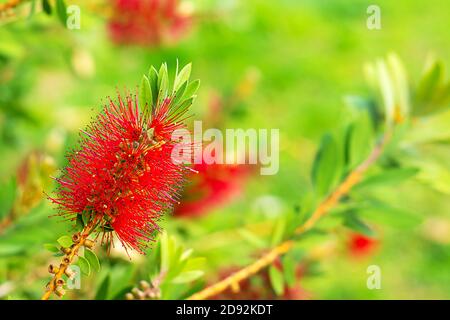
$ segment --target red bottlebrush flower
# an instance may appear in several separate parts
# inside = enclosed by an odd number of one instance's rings
[[[179,5],[177,0],[113,0],[113,15],[109,23],[109,31],[114,42],[119,43],[131,43],[143,45],[153,45],[158,44],[165,40],[174,39],[178,38],[187,28],[190,24],[191,18],[187,15],[179,12]]]
[[[151,117],[144,117],[138,107],[138,102],[128,95],[124,101],[119,95],[117,103],[111,100],[94,122],[82,134],[81,144],[78,150],[69,155],[69,162],[61,177],[56,179],[59,183],[56,198],[50,198],[53,202],[58,204],[61,215],[73,220],[83,213],[87,213],[100,224],[99,230],[114,230],[124,247],[133,248],[142,253],[158,227],[157,222],[165,212],[169,211],[176,202],[187,168],[183,165],[172,161],[171,154],[176,142],[170,138],[174,130],[183,127],[180,117],[183,113],[176,113],[169,97],[153,108]],[[111,232],[106,239],[112,240]]]
[[[245,182],[251,173],[252,169],[249,165],[213,164],[207,164],[203,162],[192,167],[197,173],[193,173],[189,174],[187,179],[191,182],[187,184],[182,199],[179,205],[175,207],[174,215],[180,217],[191,217],[200,216],[209,210],[225,203],[240,193]]]
[[[377,240],[366,236],[362,234],[352,233],[349,240],[348,245],[348,249],[351,255],[355,257],[362,257],[367,256],[372,254],[376,248],[378,244]]]

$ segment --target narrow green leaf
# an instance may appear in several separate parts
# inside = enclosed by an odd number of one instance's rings
[[[286,283],[289,287],[293,287],[296,283],[297,279],[296,272],[296,268],[297,262],[294,260],[292,255],[288,254],[283,257],[282,262],[283,272],[286,282]]]
[[[167,65],[166,63],[163,63],[160,68],[158,75],[158,90],[159,88],[158,97],[158,101],[162,101],[168,94],[169,85],[169,81]]]
[[[412,177],[418,173],[420,169],[414,168],[401,168],[397,169],[392,169],[384,171],[375,175],[369,176],[355,187],[357,189],[369,186],[374,186],[379,185],[383,186],[386,185],[390,185],[400,183]]]
[[[239,229],[238,232],[240,236],[250,244],[257,248],[265,248],[267,247],[267,243],[264,240],[248,230],[244,229]]]
[[[373,130],[371,121],[368,113],[364,112],[361,117],[350,126],[349,131],[347,136],[348,140],[346,143],[346,150],[349,167],[351,169],[360,164],[368,155],[373,146]]]
[[[421,109],[419,108],[415,110],[417,114],[426,114],[428,110],[424,106],[429,103],[438,88],[443,77],[443,66],[441,62],[435,61],[427,71],[426,71],[421,79],[416,91],[416,98],[419,103],[418,106],[423,108]]]
[[[147,105],[151,107],[153,99],[152,98],[152,94],[151,89],[150,82],[147,76],[143,75],[139,89],[139,104],[141,109],[144,109]]]
[[[81,256],[79,256],[77,262],[78,266],[80,267],[80,271],[84,274],[88,276],[89,276],[91,271],[91,267],[88,260],[85,258]]]
[[[172,110],[171,115],[178,114],[183,114],[188,111],[189,107],[191,106],[193,102],[193,98],[189,99],[184,101],[175,108]]]
[[[342,169],[342,165],[340,160],[341,156],[334,138],[331,135],[327,134],[323,138],[321,144],[314,161],[312,172],[312,180],[317,194],[321,196],[326,195],[339,176]]]
[[[99,272],[100,270],[100,264],[99,260],[97,256],[94,252],[87,248],[85,248],[84,255],[84,256],[94,271]]]
[[[277,295],[279,295],[283,294],[284,290],[284,280],[282,272],[277,269],[276,267],[272,266],[270,266],[269,271],[269,276],[272,287]]]
[[[167,271],[169,267],[170,257],[170,252],[169,241],[168,236],[166,232],[162,232],[160,240],[161,248],[160,255],[161,253],[161,270],[163,271]]]
[[[172,281],[172,282],[177,284],[188,283],[196,280],[204,275],[204,271],[198,270],[194,271],[191,271],[183,272],[175,278]]]
[[[189,80],[191,72],[192,65],[193,64],[189,63],[181,70],[179,74],[177,74],[175,79],[174,86],[174,91],[177,91],[179,87]]]
[[[27,19],[31,19],[35,13],[36,9],[36,1],[38,0],[32,0],[31,3],[30,11],[28,16]]]
[[[56,3],[56,8],[59,19],[63,26],[66,27],[67,19],[67,9],[64,0],[57,0]]]
[[[180,258],[180,260],[186,260],[192,255],[193,251],[193,249],[187,249],[189,250],[185,250],[182,254]]]
[[[191,271],[200,270],[204,269],[206,262],[206,258],[202,257],[196,257],[194,258],[190,258],[185,265],[183,269],[183,272]]]
[[[372,229],[366,224],[362,221],[353,213],[350,212],[345,215],[344,221],[344,225],[349,228],[359,233],[363,234],[367,236],[372,237],[374,236],[374,233]]]
[[[422,221],[423,217],[413,214],[405,210],[398,208],[391,207],[387,205],[379,203],[373,203],[368,206],[364,208],[358,209],[358,213],[360,217],[372,222],[383,224],[394,227],[399,228],[413,228],[419,225]]]
[[[52,8],[49,2],[49,0],[42,0],[42,6],[43,10],[47,15],[51,15],[52,11]]]
[[[53,244],[44,244],[44,248],[49,251],[53,253],[59,253],[60,251],[59,247]]]
[[[82,220],[84,225],[86,225],[90,222],[91,216],[91,212],[88,210],[84,210],[82,213]]]
[[[84,227],[85,226],[83,221],[82,214],[77,214],[76,225],[76,227],[77,231],[81,231]]]
[[[0,186],[0,219],[4,217],[9,214],[13,206],[15,200],[16,194],[16,183],[15,179],[10,179],[5,183],[1,185]]]
[[[175,106],[181,101],[182,101],[184,94],[185,91],[187,86],[187,82],[183,83],[180,88],[176,91],[174,91],[174,97],[172,101],[172,105]]]
[[[182,100],[188,99],[192,98],[196,96],[196,93],[200,85],[200,79],[199,81],[198,79],[193,81],[188,84],[182,98]]]
[[[61,237],[57,239],[57,241],[61,246],[65,248],[69,248],[72,244],[73,243],[71,237],[64,235],[66,236],[61,236]]]
[[[139,89],[139,104],[142,111],[143,109],[143,113],[145,121],[149,120],[152,114],[152,107],[153,101],[152,92],[149,79],[144,75],[142,78],[141,83]]]
[[[283,238],[286,228],[286,218],[284,217],[279,217],[275,223],[272,235],[271,244],[271,246],[275,246],[283,240]]]
[[[151,89],[153,102],[153,105],[154,107],[157,103],[158,95],[159,91],[158,80],[158,71],[152,66],[149,71],[148,77]]]
[[[110,288],[110,283],[111,279],[110,278],[110,274],[108,274],[101,283],[96,293],[95,300],[106,300],[108,296],[109,286]]]

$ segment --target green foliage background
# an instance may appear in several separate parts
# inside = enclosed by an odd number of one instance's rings
[[[16,186],[10,180],[27,154],[34,150],[45,152],[58,168],[64,166],[64,151],[75,145],[79,132],[101,108],[107,97],[126,88],[134,92],[149,66],[167,62],[170,70],[174,70],[177,59],[183,64],[193,62],[193,78],[201,79],[202,84],[191,112],[199,120],[206,118],[211,99],[217,95],[225,101],[224,126],[228,128],[279,128],[281,136],[280,171],[276,176],[257,176],[251,179],[240,196],[198,219],[179,219],[166,217],[164,227],[186,247],[193,248],[196,256],[207,258],[205,280],[214,279],[223,266],[244,266],[255,259],[255,245],[245,237],[220,236],[224,230],[234,230],[290,212],[300,203],[310,185],[310,173],[315,153],[325,131],[338,132],[352,116],[343,98],[348,95],[371,96],[363,72],[364,64],[394,51],[401,57],[411,80],[420,79],[424,62],[431,53],[449,63],[450,4],[439,0],[377,1],[381,9],[382,30],[366,29],[366,9],[373,1],[292,1],[222,1],[200,0],[192,2],[199,17],[193,28],[177,43],[156,47],[120,46],[109,41],[102,14],[90,12],[81,2],[82,21],[81,30],[66,30],[55,18],[39,14],[0,26],[0,178],[1,186],[0,217],[6,216],[8,192],[14,192]],[[421,173],[403,183],[382,185],[370,191],[371,195],[416,216],[421,221],[410,228],[381,224],[375,226],[381,243],[376,252],[365,259],[354,259],[348,254],[346,246],[348,231],[319,236],[304,244],[307,251],[317,243],[338,242],[336,250],[319,260],[314,271],[301,279],[301,287],[314,298],[337,299],[450,298],[450,183],[449,162],[450,114],[448,110],[417,121],[421,130],[406,137],[407,141],[422,142],[412,152],[411,165],[420,167]],[[69,226],[47,216],[54,213],[49,202],[36,194],[37,200],[31,211],[19,212],[12,226],[0,237],[0,284],[5,298],[38,299],[48,278],[46,267],[52,256],[42,248],[44,243],[52,242],[69,230]],[[114,256],[108,258],[100,249],[102,270],[83,280],[82,290],[68,293],[68,298],[94,298],[103,279],[110,277],[109,291],[97,297],[108,298],[118,297],[151,273],[151,258]],[[53,187],[45,162],[33,168],[33,182],[49,193]],[[367,290],[367,265],[380,265],[382,272],[382,290]],[[167,296],[177,298],[186,296],[186,290]],[[259,206],[262,195],[271,200]]]

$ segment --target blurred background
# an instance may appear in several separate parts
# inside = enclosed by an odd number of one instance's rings
[[[254,168],[243,166],[198,167],[200,174],[189,183],[180,206],[162,222],[165,229],[199,257],[205,257],[204,274],[199,283],[167,297],[181,298],[255,260],[266,245],[256,234],[264,234],[266,226],[287,212],[295,210],[311,185],[309,173],[319,141],[325,132],[338,130],[351,116],[345,98],[352,95],[371,96],[363,71],[364,64],[394,51],[402,59],[410,80],[419,79],[428,58],[434,56],[449,64],[450,4],[439,0],[371,1],[223,0],[155,1],[150,12],[142,9],[140,1],[66,1],[66,5],[77,4],[80,9],[80,28],[68,29],[62,24],[59,6],[50,0],[51,13],[40,1],[27,1],[1,15],[0,30],[0,299],[38,299],[48,279],[47,266],[53,255],[42,247],[70,230],[70,225],[50,216],[56,212],[46,197],[55,187],[52,179],[65,164],[66,151],[76,146],[79,131],[100,111],[107,99],[126,89],[135,92],[142,76],[152,66],[167,62],[170,70],[174,70],[178,59],[181,65],[193,62],[192,78],[201,79],[201,87],[191,112],[193,120],[203,120],[206,127],[227,128],[280,128],[280,171],[275,176],[260,176]],[[412,151],[414,165],[421,166],[420,174],[404,183],[384,186],[369,191],[374,195],[411,213],[414,223],[374,223],[375,235],[369,237],[343,227],[305,241],[303,248],[308,254],[307,263],[300,259],[295,285],[285,291],[281,298],[304,299],[450,299],[450,185],[449,160],[450,116],[448,111],[431,116],[423,124],[425,135],[439,138],[439,144],[428,145],[428,139]],[[66,298],[93,299],[98,293],[98,288],[108,273],[111,277],[110,288],[104,298],[119,298],[140,280],[148,278],[150,258],[134,254],[131,261],[121,250],[113,251],[109,258],[99,249],[102,265],[101,272],[82,278],[82,289],[70,291]],[[223,298],[270,298],[274,295],[264,272],[241,285],[240,292],[225,292]],[[367,290],[368,265],[379,265],[382,271],[382,289]],[[367,9],[373,3],[381,8],[381,30],[369,30],[366,25]],[[420,141],[424,136],[411,134],[410,140]]]

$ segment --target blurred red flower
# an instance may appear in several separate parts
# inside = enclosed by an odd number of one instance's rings
[[[354,257],[365,257],[373,254],[376,249],[378,245],[378,241],[376,239],[357,233],[351,233],[348,242],[348,249],[350,254]]]
[[[119,43],[130,43],[142,45],[156,45],[164,41],[178,39],[186,30],[191,23],[191,17],[180,12],[179,8],[179,4],[177,0],[114,0],[112,5],[113,9],[113,13],[109,23],[109,28],[110,34],[114,42]]]
[[[200,164],[195,164],[192,169],[199,173],[192,173],[188,174],[188,182],[179,205],[175,207],[174,215],[180,217],[191,217],[200,216],[210,210],[226,203],[241,193],[245,182],[253,170],[251,166],[240,164],[207,164],[203,162]]]
[[[75,221],[78,215],[87,214],[100,223],[101,230],[114,230],[124,247],[133,248],[142,253],[158,227],[157,222],[164,213],[170,210],[177,201],[178,194],[183,183],[187,167],[172,161],[171,154],[176,142],[170,139],[173,131],[184,126],[180,119],[183,113],[178,113],[172,108],[170,99],[167,98],[153,109],[151,118],[143,117],[136,100],[129,96],[124,100],[119,96],[117,104],[110,100],[109,104],[83,134],[80,147],[68,157],[68,165],[60,178],[56,179],[59,183],[56,198],[50,199],[59,206],[60,215]],[[112,240],[112,233],[106,233],[108,242]]]

